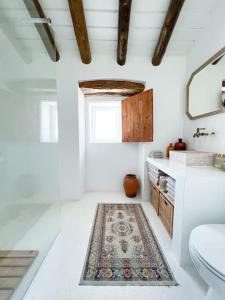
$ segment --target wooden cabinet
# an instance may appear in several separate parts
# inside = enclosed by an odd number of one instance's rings
[[[158,189],[153,185],[151,187],[151,202],[157,214],[158,216],[159,214],[159,206],[160,194]]]
[[[151,182],[151,202],[157,214],[160,218],[164,226],[171,237],[172,237],[173,231],[173,223],[174,207],[170,200],[166,198],[165,193],[162,192],[159,187],[155,185]]]
[[[172,205],[164,195],[160,193],[159,202],[159,216],[163,224],[170,235],[171,236],[172,236],[173,228],[173,212],[174,208]]]
[[[122,142],[149,142],[153,141],[153,90],[151,89],[135,95],[128,98],[122,101]]]

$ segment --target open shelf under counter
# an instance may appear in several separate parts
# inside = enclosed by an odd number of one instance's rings
[[[174,205],[174,201],[170,198],[168,196],[165,192],[162,191],[159,186],[150,181],[151,185],[150,187],[151,191],[151,198],[150,200],[156,212],[164,226],[171,238],[172,238],[173,232],[173,225]]]
[[[187,167],[181,164],[175,163],[167,159],[159,159],[147,158],[146,162],[156,168],[167,174],[175,180],[175,196],[174,201],[170,203],[173,205],[173,221],[172,238],[171,242],[174,255],[178,260],[181,265],[192,264],[189,253],[189,239],[192,229],[199,225],[213,223],[224,223],[225,217],[225,172],[219,169],[212,167]],[[169,196],[164,193],[164,197],[166,198]],[[163,195],[162,190],[161,193]]]

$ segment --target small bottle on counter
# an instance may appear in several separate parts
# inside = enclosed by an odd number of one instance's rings
[[[174,143],[170,143],[168,147],[167,148],[167,157],[169,158],[170,151],[173,151],[175,148],[173,144]]]
[[[180,139],[179,137],[178,142],[175,143],[175,150],[186,150],[187,147],[185,141],[184,143],[181,137]]]

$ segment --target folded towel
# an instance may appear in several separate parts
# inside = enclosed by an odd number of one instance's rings
[[[150,177],[158,181],[158,177],[151,173],[148,173]]]
[[[157,180],[156,180],[153,178],[149,177],[149,179],[153,184],[157,185]]]
[[[173,195],[167,194],[167,195],[170,199],[174,201],[175,200],[175,196]]]
[[[167,188],[166,186],[167,192],[168,192],[174,195],[175,195],[175,186],[174,185],[170,185],[167,181]]]
[[[166,189],[168,193],[175,195],[175,191],[170,189],[168,189],[168,186]]]
[[[163,158],[163,152],[157,150],[155,151],[151,151],[149,155],[151,158]]]
[[[165,182],[161,182],[160,184],[159,182],[160,189],[164,192],[166,192],[166,186]]]
[[[175,183],[170,183],[167,179],[167,185],[171,188],[175,189]]]
[[[175,187],[173,187],[169,185],[168,184],[167,182],[167,189],[172,191],[175,192]]]
[[[175,186],[175,182],[171,182],[168,177],[167,183],[168,181],[168,185],[173,186]]]
[[[175,194],[173,193],[171,193],[167,191],[167,195],[171,198],[175,198]]]
[[[148,170],[149,169],[150,169],[158,171],[158,168],[149,163],[147,163]]]
[[[171,194],[175,195],[175,191],[171,191],[171,190],[167,188],[167,192]]]
[[[158,169],[148,168],[148,171],[158,174],[159,172],[159,170]]]
[[[167,192],[167,196],[170,198],[175,199],[175,194],[172,194]]]
[[[150,169],[149,168],[149,172],[154,174],[158,174],[156,175],[160,174],[158,170]]]
[[[154,182],[158,182],[158,179],[150,175],[149,176],[150,180],[154,180]]]
[[[170,177],[169,177],[167,181],[168,181],[169,184],[174,185],[175,185],[175,183],[176,181]]]

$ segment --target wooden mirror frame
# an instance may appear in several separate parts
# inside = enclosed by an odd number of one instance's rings
[[[193,120],[210,116],[225,112],[225,107],[224,109],[222,108],[208,113],[200,114],[202,115],[192,116],[192,114],[190,112],[189,108],[190,98],[189,100],[190,92],[190,86],[195,76],[203,69],[208,65],[211,64],[219,58],[220,56],[225,55],[225,47],[224,47],[213,56],[209,59],[192,73],[186,87],[186,110],[185,112],[189,119],[192,120]]]

